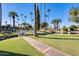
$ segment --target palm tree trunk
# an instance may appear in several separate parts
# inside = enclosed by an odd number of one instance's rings
[[[59,24],[57,22],[57,31],[59,28]]]
[[[18,28],[19,26],[19,18],[18,20]]]
[[[54,23],[54,28],[56,31],[56,25]]]
[[[13,26],[15,29],[15,17],[13,17]]]
[[[1,33],[1,29],[2,19],[2,11],[1,2],[0,5],[0,31]]]
[[[13,16],[13,27],[14,31],[16,31],[15,26],[15,16]]]
[[[11,24],[11,16],[10,18],[10,26]]]

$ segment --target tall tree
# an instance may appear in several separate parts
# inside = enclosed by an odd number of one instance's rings
[[[26,20],[27,16],[24,16],[26,22]]]
[[[19,15],[14,11],[10,11],[9,14],[9,16],[11,16],[13,20],[13,26],[15,29],[15,18]]]
[[[32,17],[33,13],[34,12],[30,12],[30,18],[32,22],[34,21]]]
[[[10,19],[10,26],[11,24],[11,15],[8,15],[8,16]]]
[[[34,36],[37,36],[37,17],[36,12],[37,14],[36,9],[36,3],[34,3],[34,12],[35,24],[35,30],[34,28],[35,32],[34,30]]]
[[[1,29],[2,21],[2,7],[0,2],[0,31],[1,33]]]
[[[30,12],[30,18],[32,18],[33,13],[32,12]],[[32,19],[31,20],[32,20]]]
[[[68,19],[72,22],[79,23],[79,8],[74,8],[72,7],[69,11],[70,18]]]
[[[49,17],[50,15],[49,16],[51,9],[49,9],[47,10],[48,14],[48,19],[49,21]]]
[[[41,29],[40,28],[40,13],[38,5],[37,7],[37,30]]]
[[[46,3],[44,3],[44,23],[46,21],[45,17],[46,13]]]
[[[51,23],[54,24],[54,29],[57,30],[59,29],[59,23],[61,23],[61,19],[54,19],[54,21],[53,19]]]
[[[7,21],[5,21],[5,32],[6,32],[8,27],[7,26]]]
[[[7,21],[5,21],[5,25],[7,26]]]
[[[17,21],[18,19],[18,27],[19,25],[19,21],[20,19],[18,17]]]
[[[43,24],[46,25],[46,16],[47,18],[46,11],[46,3],[44,3],[44,20]],[[46,32],[46,26],[45,26],[43,28]]]
[[[20,14],[21,18],[21,22],[22,20],[23,21],[23,14]],[[23,23],[23,22],[22,22],[22,23]]]

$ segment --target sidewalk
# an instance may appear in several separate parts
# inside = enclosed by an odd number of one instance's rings
[[[69,55],[65,53],[54,48],[42,43],[43,42],[40,42],[28,37],[23,37],[24,39],[25,40],[34,47],[39,51],[46,55],[47,56],[69,56]]]

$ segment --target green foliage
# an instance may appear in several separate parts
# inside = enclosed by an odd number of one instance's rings
[[[68,31],[68,28],[65,26],[63,26],[62,30],[64,31]]]
[[[10,11],[9,14],[9,16],[14,17],[19,15],[14,11]]]
[[[28,30],[33,29],[31,25],[28,23],[24,22],[21,24],[25,27],[24,28]]]
[[[41,29],[40,28],[40,13],[38,5],[37,7],[37,14],[36,12],[37,17],[36,22],[37,30]]]
[[[41,24],[41,28],[45,28],[43,27],[47,28],[48,27],[48,23],[46,22],[42,22]]]
[[[77,29],[77,26],[73,25],[71,25],[70,28],[71,31],[73,31]]]
[[[13,21],[13,27],[15,27],[15,17],[18,17],[18,14],[14,11],[10,11],[8,16],[11,17],[12,17]]]
[[[51,21],[51,24],[56,24],[61,23],[61,19],[55,19]]]
[[[79,15],[78,17],[79,13],[79,8],[73,8],[73,7],[69,10],[69,14],[70,16],[69,21],[77,23],[79,23]]]
[[[59,23],[61,23],[61,19],[55,19],[51,21],[51,24],[54,24],[54,29],[59,29]]]

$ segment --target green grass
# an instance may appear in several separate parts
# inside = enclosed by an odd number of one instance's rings
[[[79,35],[74,34],[68,35],[69,34],[59,35],[56,34],[52,35],[54,34],[51,34],[47,35],[41,35],[38,37],[32,37],[35,38],[37,40],[49,45],[50,46],[60,50],[61,51],[62,51],[71,55],[78,55],[79,57]],[[76,39],[78,40],[75,40]]]
[[[9,34],[7,33],[0,33],[0,36],[9,36],[16,35],[16,32],[13,32]]]
[[[24,39],[20,37],[18,38],[14,38],[1,41],[0,42],[0,52],[2,53],[6,52],[10,54],[9,55],[26,55],[35,56],[39,56],[44,55],[42,53],[38,51],[27,42],[24,40],[22,40]],[[14,54],[12,54],[12,53],[13,53]]]
[[[0,36],[6,36],[4,34],[0,33]]]
[[[32,30],[30,30],[25,33],[27,34],[33,34]]]
[[[39,37],[41,37],[46,38],[44,37],[51,39],[79,39],[79,34],[49,34],[47,35],[39,35]]]

